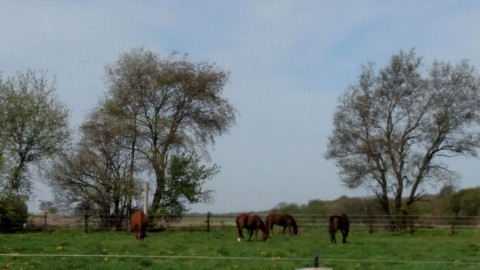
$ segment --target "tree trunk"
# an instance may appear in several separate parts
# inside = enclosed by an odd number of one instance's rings
[[[159,170],[155,173],[156,177],[156,188],[154,194],[150,212],[153,214],[157,211],[165,190],[165,171],[166,170],[163,169]]]
[[[114,212],[115,226],[115,230],[117,231],[121,231],[122,227],[122,219],[123,215],[121,214],[120,207],[120,198],[115,198],[114,201]]]
[[[137,112],[135,109],[134,126],[133,131],[133,135],[131,147],[131,158],[129,168],[129,178],[128,182],[127,199],[127,211],[129,217],[132,213],[132,191],[134,187],[134,182],[133,178],[134,174],[135,158],[135,151],[137,136]]]
[[[379,201],[384,212],[386,216],[387,220],[390,225],[389,226],[391,231],[394,231],[396,227],[395,224],[394,220],[392,218],[390,208],[389,200],[387,195],[385,193],[383,196],[379,198]]]

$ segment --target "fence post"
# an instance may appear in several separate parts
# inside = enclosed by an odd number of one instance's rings
[[[210,224],[211,212],[208,212],[207,215],[207,222],[206,220],[207,226],[207,232],[210,232]]]
[[[369,233],[372,234],[373,234],[373,215],[369,215]]]
[[[85,233],[88,233],[88,217],[89,219],[88,209],[85,210],[84,219],[84,223]]]
[[[47,213],[45,210],[43,218],[43,230],[46,230],[47,228]]]
[[[457,222],[458,218],[457,214],[452,221],[451,228],[451,233],[454,234],[455,232],[455,226]]]
[[[144,213],[147,217],[148,215],[148,194],[149,186],[148,182],[144,182]]]

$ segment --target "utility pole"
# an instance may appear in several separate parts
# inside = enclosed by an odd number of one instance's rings
[[[148,182],[144,182],[144,214],[148,216],[148,192],[149,186]]]

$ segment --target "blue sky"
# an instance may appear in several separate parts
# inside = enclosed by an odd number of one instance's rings
[[[215,202],[191,206],[192,211],[231,212],[264,210],[271,208],[281,202],[304,204],[313,199],[332,200],[342,195],[359,196],[369,194],[362,190],[349,190],[340,184],[334,162],[324,160],[324,155],[337,99],[349,84],[355,83],[362,64],[371,61],[381,68],[393,53],[415,47],[418,55],[423,56],[425,68],[435,59],[454,63],[467,58],[474,65],[480,68],[480,1],[353,1],[291,0],[148,1],[1,1],[0,12],[0,70],[5,77],[30,68],[46,70],[51,77],[56,76],[58,97],[71,108],[73,128],[77,128],[88,112],[104,94],[104,66],[114,62],[120,54],[134,47],[143,46],[162,55],[175,51],[189,54],[192,61],[207,60],[231,72],[231,80],[224,90],[225,95],[240,113],[237,124],[229,133],[219,138],[211,151],[211,160],[221,166],[221,172],[206,184],[206,188],[215,190]],[[462,178],[458,184],[460,188],[479,186],[477,177],[479,160],[462,158],[450,161],[451,168],[459,171]],[[35,212],[39,200],[48,200],[51,195],[45,186],[37,185],[30,205]],[[437,192],[439,186],[428,189]]]

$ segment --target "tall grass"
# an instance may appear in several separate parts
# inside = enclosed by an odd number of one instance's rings
[[[202,232],[173,232],[149,233],[146,241],[136,241],[133,234],[113,232],[84,234],[81,230],[61,230],[48,233],[37,233],[0,235],[0,269],[168,269],[294,269],[313,266],[314,256],[318,253],[319,265],[338,269],[480,269],[480,229],[469,229],[452,234],[447,230],[421,230],[413,234],[384,232],[368,234],[367,230],[356,230],[351,232],[347,244],[331,244],[325,230],[311,229],[302,230],[298,236],[274,234],[267,243],[261,241],[260,234],[257,240],[237,242],[235,228],[214,229],[210,233]]]

